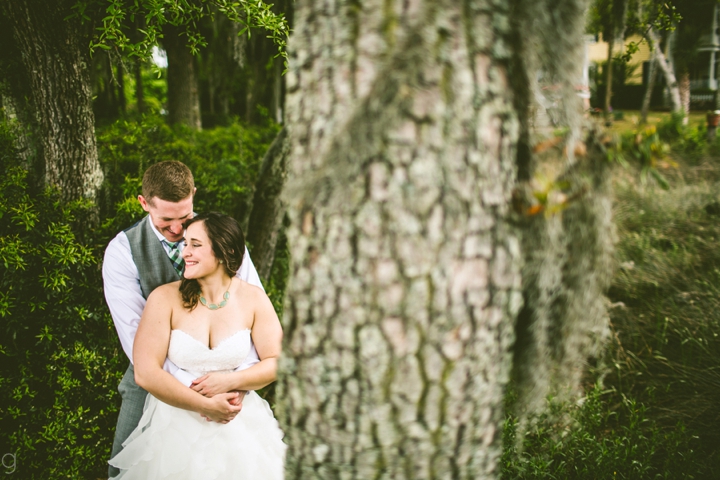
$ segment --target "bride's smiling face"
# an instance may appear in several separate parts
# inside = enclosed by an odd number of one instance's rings
[[[212,249],[212,244],[208,236],[204,226],[204,222],[197,222],[190,225],[185,232],[185,245],[182,253],[185,263],[184,277],[189,279],[202,277],[212,273],[217,270],[220,265]]]

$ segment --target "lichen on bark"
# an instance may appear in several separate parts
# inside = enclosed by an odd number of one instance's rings
[[[527,310],[537,300],[539,310],[563,315],[552,325],[565,330],[568,343],[542,340],[551,330],[547,316],[529,316],[522,340],[536,347],[527,351],[551,357],[542,365],[567,364],[570,351],[586,351],[587,322],[574,322],[588,305],[601,310],[594,293],[603,289],[602,277],[584,277],[584,270],[604,266],[609,245],[598,234],[607,224],[604,175],[596,154],[549,161],[560,166],[558,175],[587,193],[555,216],[528,218],[514,209],[513,191],[529,185],[539,163],[531,148],[536,135],[529,120],[538,70],[547,67],[548,77],[559,83],[563,123],[570,125],[570,151],[580,132],[573,101],[576,70],[568,71],[574,57],[572,35],[579,35],[583,3],[578,1],[544,2],[538,26],[531,23],[540,8],[525,0],[509,4],[490,0],[392,1],[297,1],[294,33],[290,41],[287,87],[287,123],[291,147],[288,182],[284,194],[291,223],[288,234],[292,263],[284,316],[285,342],[278,391],[278,416],[287,435],[287,478],[497,478],[505,395],[514,360],[523,365],[534,356],[515,352],[516,319],[524,302]],[[546,305],[549,283],[567,289],[564,306]],[[565,35],[555,52],[542,28],[558,28]],[[519,37],[521,28],[528,28],[533,40],[545,35],[541,49]],[[557,251],[563,261],[545,272],[532,269],[550,263]],[[530,254],[534,233],[540,236],[537,263]],[[540,56],[544,62],[525,60],[525,53]]]

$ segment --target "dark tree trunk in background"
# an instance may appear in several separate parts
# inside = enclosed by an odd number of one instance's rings
[[[89,29],[75,19],[65,19],[72,14],[73,0],[48,2],[36,0],[13,0],[0,3],[0,22],[11,31],[12,43],[3,45],[5,56],[11,58],[12,71],[2,73],[8,81],[15,110],[28,138],[26,143],[32,149],[28,154],[34,175],[41,184],[58,187],[64,199],[95,198],[103,176],[97,157],[89,71]]]
[[[124,70],[123,65],[121,61],[119,61],[116,70],[116,76],[118,95],[118,99],[119,113],[125,116],[127,109],[127,101],[125,93],[125,87]]]
[[[284,84],[282,75],[283,65],[281,61],[274,61],[274,84],[271,108],[271,113],[272,111],[274,121],[279,124],[282,124],[284,115],[283,110],[284,103],[283,98],[283,86]]]
[[[200,102],[195,58],[187,46],[187,39],[182,30],[174,26],[166,25],[163,29],[163,46],[166,50],[168,62],[167,73],[168,93],[168,124],[182,124],[198,130],[202,128],[200,112]]]
[[[259,177],[256,183],[251,214],[249,219],[247,231],[247,240],[252,246],[252,254],[253,262],[261,279],[268,280],[274,259],[278,235],[286,209],[281,195],[287,176],[287,167],[289,150],[290,146],[286,128],[283,128],[273,142],[264,157]]]
[[[655,51],[653,51],[649,64],[648,81],[641,109],[641,124],[647,123],[647,118],[649,111],[653,91],[657,75],[657,64]],[[659,48],[659,46],[655,46],[655,48]]]
[[[118,93],[117,82],[110,52],[100,50],[93,55],[92,59],[91,82],[93,89],[93,108],[95,113],[95,117],[98,122],[110,122],[116,120],[119,116],[121,109]]]
[[[613,56],[616,42],[623,43],[626,23],[626,13],[629,0],[609,0],[609,9],[607,18],[603,20],[606,22],[603,33],[608,44],[607,70],[606,73],[606,90],[604,110],[607,121],[611,121],[612,96],[613,88],[612,84],[613,72]]]
[[[146,109],[145,103],[143,82],[142,75],[142,65],[143,61],[136,57],[133,61],[133,71],[135,82],[135,94],[137,109],[139,114],[145,113]]]
[[[604,111],[607,119],[612,120],[611,116],[612,94],[613,68],[613,51],[615,43],[615,37],[611,36],[607,40],[608,46],[607,61],[606,66],[605,77],[606,87],[604,107]]]
[[[203,49],[200,58],[199,66],[203,123],[209,125],[226,124],[232,114],[232,107],[236,102],[235,97],[241,94],[244,79],[240,77],[243,66],[247,60],[246,44],[248,35],[239,35],[240,24],[229,21],[224,15],[216,15],[206,21],[204,34],[208,41],[208,47]]]
[[[201,82],[201,105],[204,124],[222,124],[227,122],[230,117],[237,116],[249,123],[259,123],[269,119],[281,123],[284,98],[284,93],[282,88],[284,64],[282,57],[276,57],[278,47],[258,29],[252,29],[250,38],[246,32],[239,36],[240,25],[229,21],[221,15],[217,15],[203,24],[203,32],[208,41],[208,47],[201,50],[199,75]],[[290,21],[292,14],[292,2],[281,0],[273,3],[273,11],[284,14]]]

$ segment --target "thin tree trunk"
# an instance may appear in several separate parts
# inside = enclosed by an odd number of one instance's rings
[[[290,146],[286,128],[283,128],[273,142],[264,157],[258,180],[255,187],[251,214],[249,218],[247,240],[252,246],[252,254],[253,262],[261,279],[268,280],[274,259],[278,235],[286,209],[281,195],[287,176],[288,157]]]
[[[688,118],[690,110],[690,73],[686,71],[681,73],[679,79],[678,86],[682,111],[685,117]]]
[[[92,108],[89,69],[88,33],[78,20],[70,18],[72,1],[45,2],[36,0],[14,0],[0,3],[0,14],[4,17],[3,22],[12,32],[13,44],[3,46],[7,55],[13,58],[12,72],[3,72],[9,83],[17,114],[27,136],[27,143],[32,149],[31,156],[35,177],[40,184],[57,187],[65,200],[84,198],[95,199],[103,177],[98,159],[94,131],[94,116]]]
[[[136,57],[133,62],[133,66],[135,82],[135,96],[137,108],[138,113],[143,114],[146,110],[144,95],[144,88],[142,76],[142,60]]]
[[[274,121],[279,124],[283,124],[283,75],[282,71],[283,69],[281,59],[275,59],[273,66],[273,91],[271,107],[273,114]]]
[[[659,47],[660,43],[660,36],[654,29],[650,29],[649,34],[651,37],[653,44],[658,46],[656,49],[656,60],[658,65],[661,69],[665,77],[666,84],[670,91],[671,103],[671,110],[674,112],[683,112],[678,83],[674,72],[666,56]]]
[[[652,95],[657,74],[657,64],[655,51],[654,50],[651,59],[649,63],[648,82],[644,96],[641,111],[641,118],[640,123],[643,124],[647,123],[647,118],[650,106]],[[655,45],[655,49],[659,48],[659,45]]]
[[[612,120],[611,114],[612,112],[612,105],[611,101],[612,95],[613,67],[613,51],[615,42],[614,35],[612,35],[607,40],[608,48],[605,78],[606,86],[604,110],[606,118],[608,121]]]
[[[168,124],[183,124],[198,130],[202,128],[200,110],[200,104],[197,73],[196,72],[195,59],[187,46],[187,37],[181,34],[181,30],[177,27],[166,25],[163,29],[164,34],[163,45],[167,53],[168,63],[167,73],[168,89]]]
[[[118,102],[119,110],[122,115],[125,115],[127,110],[127,101],[125,93],[125,85],[124,70],[123,66],[122,61],[119,61],[116,69],[116,73],[118,94]]]

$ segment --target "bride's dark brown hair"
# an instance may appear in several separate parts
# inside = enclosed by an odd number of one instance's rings
[[[221,262],[226,272],[231,278],[235,276],[242,263],[245,250],[245,241],[243,233],[237,221],[230,216],[216,212],[207,212],[199,215],[187,221],[184,225],[185,230],[194,223],[201,222],[209,238],[214,256]],[[195,308],[199,301],[201,290],[198,282],[194,279],[187,279],[183,277],[181,281],[180,290],[184,307],[191,310]]]

